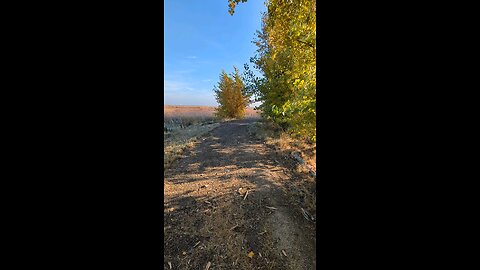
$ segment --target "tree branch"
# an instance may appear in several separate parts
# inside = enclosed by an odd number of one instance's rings
[[[295,40],[306,45],[314,49],[315,49],[314,45],[310,43],[303,41],[299,39],[297,39]]]

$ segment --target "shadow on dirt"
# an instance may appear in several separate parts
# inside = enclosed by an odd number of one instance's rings
[[[209,135],[192,149],[185,151],[185,158],[175,161],[165,174],[164,223],[164,258],[166,263],[170,262],[173,269],[204,269],[209,261],[214,269],[312,269],[312,262],[315,256],[315,247],[307,231],[314,234],[314,229],[304,220],[300,211],[289,203],[289,182],[296,181],[285,174],[286,167],[274,161],[274,153],[257,140],[248,135],[246,128],[253,120],[231,121],[211,131]],[[280,248],[287,252],[291,257],[282,255]],[[255,254],[251,258],[247,256],[251,250]],[[166,264],[165,269],[171,268]]]

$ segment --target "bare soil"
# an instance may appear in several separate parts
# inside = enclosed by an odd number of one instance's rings
[[[300,174],[294,171],[295,162],[282,155],[251,134],[248,130],[257,119],[249,119],[226,122],[210,132],[193,147],[185,151],[182,159],[174,161],[164,175],[164,227],[164,269],[244,269],[315,269],[316,262],[315,201],[315,181],[306,174]]]

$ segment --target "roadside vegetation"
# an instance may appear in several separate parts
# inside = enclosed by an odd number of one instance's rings
[[[257,47],[257,51],[250,59],[250,63],[244,65],[243,80],[245,92],[254,102],[261,102],[260,108],[264,121],[259,122],[252,128],[253,132],[282,155],[290,157],[298,162],[297,171],[308,173],[316,178],[316,0],[298,0],[294,1],[274,0],[265,0],[267,11],[262,14],[262,27],[257,32],[253,42]],[[228,0],[230,14],[233,15],[238,4],[247,2],[247,0]]]
[[[175,160],[181,157],[184,150],[193,146],[197,142],[199,138],[218,126],[220,123],[208,123],[197,125],[191,125],[187,127],[175,130],[171,132],[165,133],[164,131],[164,169],[168,168],[171,163]]]
[[[198,138],[205,134],[219,125],[219,120],[214,116],[211,108],[206,106],[164,106],[164,169],[166,169],[172,162],[180,157],[185,149],[194,145]]]
[[[250,126],[248,131],[250,135],[264,142],[266,146],[274,151],[278,154],[278,159],[273,161],[289,169],[291,179],[296,179],[293,181],[289,181],[285,183],[288,188],[290,196],[290,200],[294,203],[300,203],[310,213],[316,213],[316,144],[307,142],[293,137],[284,131],[278,125],[271,121],[264,119]]]
[[[257,32],[254,42],[258,48],[256,54],[251,57],[250,62],[253,66],[253,70],[249,64],[245,64],[244,79],[246,91],[258,101],[263,102],[260,106],[263,117],[279,125],[283,131],[298,139],[305,139],[313,143],[316,142],[316,0],[297,0],[293,1],[277,0],[265,0],[267,11],[262,14],[262,27]],[[230,14],[233,15],[238,4],[247,2],[247,0],[228,0]]]
[[[229,75],[223,71],[221,72],[218,84],[214,89],[215,96],[217,101],[219,105],[216,109],[216,116],[222,119],[240,119],[245,117],[246,108],[250,102],[250,98],[246,91],[243,81],[238,69],[234,65],[234,73]]]
[[[255,137],[264,141],[266,145],[272,148],[282,156],[289,159],[296,160],[295,171],[301,173],[307,173],[316,178],[316,144],[304,140],[300,140],[291,136],[286,132],[284,132],[280,126],[270,121],[264,119],[263,121],[259,121],[253,124],[249,129],[249,133]]]

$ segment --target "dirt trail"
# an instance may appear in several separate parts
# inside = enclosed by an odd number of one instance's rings
[[[175,161],[165,173],[164,210],[165,228],[164,254],[165,264],[164,269],[176,269],[204,269],[210,261],[210,269],[315,269],[316,262],[315,249],[315,223],[304,218],[299,204],[292,201],[287,182],[296,181],[291,178],[285,165],[279,163],[280,158],[260,141],[249,135],[248,128],[255,120],[240,120],[224,123],[212,131],[192,149],[186,151],[183,158]]]

